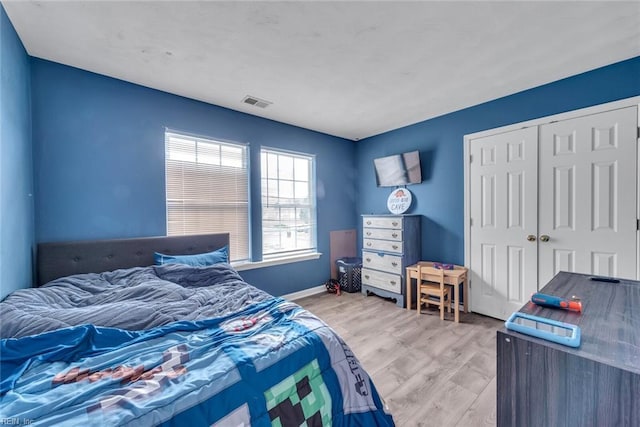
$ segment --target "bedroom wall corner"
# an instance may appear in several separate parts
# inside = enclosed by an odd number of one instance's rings
[[[407,187],[413,194],[413,206],[407,213],[422,215],[422,259],[460,264],[464,263],[464,135],[636,96],[640,95],[640,56],[629,59],[497,99],[493,100],[362,140],[357,143],[357,153],[359,177],[358,186],[358,214],[385,213],[386,201],[391,188],[376,188],[373,158],[414,150],[420,150],[423,183]]]
[[[34,221],[32,141],[31,130],[31,93],[30,58],[3,8],[0,4],[0,299],[15,290],[30,287],[33,281]]]

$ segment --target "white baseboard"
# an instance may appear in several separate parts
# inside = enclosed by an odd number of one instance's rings
[[[326,288],[325,285],[320,285],[318,286],[291,293],[280,296],[283,298],[288,300],[293,301],[306,297],[326,292]]]

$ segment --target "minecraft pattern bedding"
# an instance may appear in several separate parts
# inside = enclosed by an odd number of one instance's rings
[[[219,264],[213,267],[199,268],[172,265],[138,268],[108,273],[73,276],[53,282],[41,288],[16,292],[0,303],[2,314],[14,302],[28,312],[26,300],[38,301],[32,307],[47,306],[36,315],[13,311],[14,316],[2,316],[2,324],[25,321],[40,324],[41,332],[24,325],[9,325],[18,338],[3,338],[0,342],[0,417],[37,425],[106,425],[323,426],[393,426],[392,417],[386,412],[375,387],[348,347],[333,330],[312,314],[293,303],[273,297],[245,283],[230,266]],[[154,307],[162,311],[163,316],[147,316],[145,289],[152,288],[164,303]],[[95,316],[90,323],[82,322],[77,310],[89,308]],[[55,328],[45,327],[53,311],[60,315]],[[136,328],[125,328],[126,320],[122,316],[132,317]],[[187,300],[188,314],[182,313],[178,300]],[[140,319],[146,317],[151,322],[147,325]],[[171,289],[168,293],[158,289],[164,287]]]

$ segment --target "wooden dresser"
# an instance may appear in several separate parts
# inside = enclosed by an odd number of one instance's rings
[[[421,219],[419,215],[363,215],[362,285],[361,289],[363,294],[372,293],[384,297],[395,299],[397,305],[401,307],[405,306],[405,283],[404,276],[406,267],[419,261],[421,250]]]
[[[529,302],[519,311],[578,325],[581,329],[581,346],[575,349],[503,329],[497,332],[497,426],[640,426],[640,281],[625,280],[615,283],[592,281],[589,275],[560,272],[539,292],[568,298],[575,296],[580,297],[583,307],[582,314],[557,309],[541,308]]]

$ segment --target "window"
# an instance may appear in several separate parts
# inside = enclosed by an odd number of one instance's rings
[[[223,142],[169,132],[165,132],[167,220],[167,235],[176,235],[230,232],[230,261],[249,260],[249,223],[248,148],[244,145]]]
[[[261,156],[262,226],[263,258],[268,259],[280,256],[316,252],[316,217],[313,175],[314,158],[311,156],[267,149],[261,149]]]

